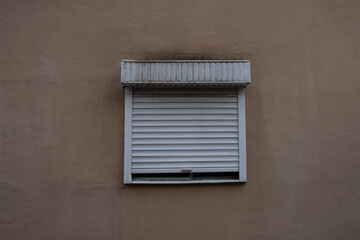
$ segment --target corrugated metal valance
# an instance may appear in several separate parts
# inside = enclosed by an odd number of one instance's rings
[[[250,83],[250,61],[246,60],[121,60],[121,83],[127,86],[157,86],[161,85],[168,86],[243,86]]]

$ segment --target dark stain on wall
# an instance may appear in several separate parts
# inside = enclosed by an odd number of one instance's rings
[[[244,58],[241,54],[237,54],[237,57],[232,54],[230,54],[222,53],[222,56],[216,55],[213,50],[204,50],[200,51],[188,52],[180,50],[160,50],[156,51],[145,51],[143,54],[143,60],[244,60],[249,58]]]
[[[37,201],[39,201],[32,192],[30,192],[23,187],[13,183],[12,182],[0,181],[0,224],[10,224],[10,223],[26,219],[33,215],[38,207]]]

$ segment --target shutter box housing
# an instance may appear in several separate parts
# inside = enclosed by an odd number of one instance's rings
[[[124,148],[124,183],[155,184],[238,182],[246,182],[246,147],[245,86],[250,83],[250,62],[245,60],[193,61],[194,60],[168,61],[122,60],[121,82],[125,87],[125,119]]]

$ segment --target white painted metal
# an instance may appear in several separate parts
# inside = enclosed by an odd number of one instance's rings
[[[240,165],[239,178],[241,182],[246,182],[247,180],[247,174],[246,153],[246,111],[245,92],[245,88],[243,87],[239,87],[238,90],[238,110],[239,130],[239,163]]]
[[[122,76],[121,81],[124,85],[133,86],[154,86],[158,85],[183,86],[237,86],[242,86],[250,83],[250,61],[246,60],[178,60],[174,61],[158,60],[122,60],[121,64],[122,70]]]
[[[132,127],[133,123],[132,116],[132,105],[133,103],[132,98],[133,96],[131,87],[125,87],[125,110],[124,115],[125,119],[124,124],[124,183],[131,183],[131,155],[132,147],[131,143],[132,135]]]
[[[192,172],[199,172],[197,173],[204,172],[212,172],[216,173],[225,172],[235,172],[234,169],[234,167],[227,167],[229,168],[215,166],[211,168],[199,167],[198,168],[194,167],[191,168]],[[132,173],[179,173],[178,169],[174,168],[153,168],[151,169],[148,168],[144,169],[132,169]],[[189,169],[187,167],[183,169],[185,170]]]
[[[131,183],[138,184],[201,184],[220,183],[236,183],[240,181],[238,180],[225,180],[218,179],[220,180],[196,180],[188,181],[190,180],[184,181],[185,180],[179,181],[143,181],[145,180],[139,181],[134,181]]]
[[[239,172],[239,149],[238,92],[237,88],[230,88],[212,89],[208,88],[198,89],[155,89],[133,88],[132,103],[131,173],[180,173],[185,169],[189,169],[193,172]],[[173,100],[170,96],[174,97],[177,101]]]
[[[177,138],[179,139],[174,138],[170,139],[157,139],[153,138],[139,139],[132,139],[132,143],[135,144],[165,144],[163,143],[170,144],[211,144],[217,144],[238,143],[238,137],[218,138],[207,138],[205,139],[196,137],[194,138],[189,138],[185,139]]]

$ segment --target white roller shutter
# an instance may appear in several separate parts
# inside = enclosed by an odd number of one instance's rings
[[[131,149],[130,162],[131,174],[159,173],[206,172],[239,172],[239,123],[238,88],[133,88],[131,103],[131,140],[127,147]]]

